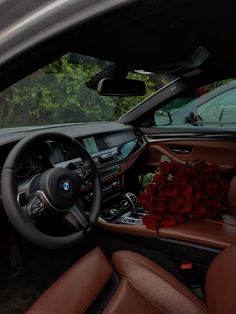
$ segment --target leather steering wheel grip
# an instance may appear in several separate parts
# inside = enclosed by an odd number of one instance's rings
[[[47,248],[65,248],[73,245],[79,242],[84,237],[85,233],[81,230],[66,236],[59,237],[47,235],[36,228],[32,222],[32,218],[28,215],[27,211],[20,207],[17,201],[18,188],[15,173],[18,164],[25,151],[34,145],[39,142],[52,141],[65,142],[77,145],[80,157],[89,164],[93,171],[93,197],[90,210],[89,220],[89,224],[93,225],[96,221],[99,215],[102,197],[101,184],[97,167],[93,159],[83,146],[78,141],[67,135],[55,132],[41,132],[26,137],[16,144],[8,156],[3,167],[1,181],[1,189],[3,204],[6,212],[11,222],[18,231],[20,233],[28,240],[40,246]]]

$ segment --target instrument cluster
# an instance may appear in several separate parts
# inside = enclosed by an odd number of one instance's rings
[[[44,163],[43,156],[40,154],[36,154],[32,156],[30,155],[25,155],[22,157],[17,169],[16,170],[16,174],[15,174],[17,178],[23,179],[33,174],[36,174],[42,172],[44,169]]]

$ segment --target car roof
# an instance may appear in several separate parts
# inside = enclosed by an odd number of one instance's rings
[[[111,61],[130,69],[142,69],[157,72],[162,72],[191,77],[200,73],[210,73],[211,76],[220,75],[225,77],[235,74],[236,70],[235,54],[236,50],[236,20],[234,16],[236,7],[236,2],[232,0],[221,1],[164,0],[98,0],[52,0],[33,1],[1,0],[0,8],[0,88],[4,89],[15,81],[42,66],[66,52],[73,51]]]

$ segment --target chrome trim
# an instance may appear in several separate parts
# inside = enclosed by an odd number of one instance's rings
[[[235,135],[231,134],[227,136],[228,135],[203,135],[189,134],[189,136],[186,136],[186,134],[178,134],[178,136],[170,134],[167,135],[171,137],[168,137],[160,138],[160,135],[159,135],[155,138],[156,137],[152,135],[153,138],[148,138],[150,137],[146,135],[146,139],[148,143],[160,142],[173,141],[188,140],[197,141],[201,140],[202,141],[215,141],[221,139],[225,139],[233,141],[235,141]]]

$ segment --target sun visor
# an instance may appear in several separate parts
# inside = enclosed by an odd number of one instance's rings
[[[176,76],[180,76],[184,74],[186,75],[189,72],[193,72],[194,74],[193,70],[199,67],[207,60],[210,55],[209,51],[206,50],[203,46],[199,46],[190,57],[182,61],[170,64],[160,66],[156,67],[152,67],[152,72],[161,73],[165,73],[172,74]]]

